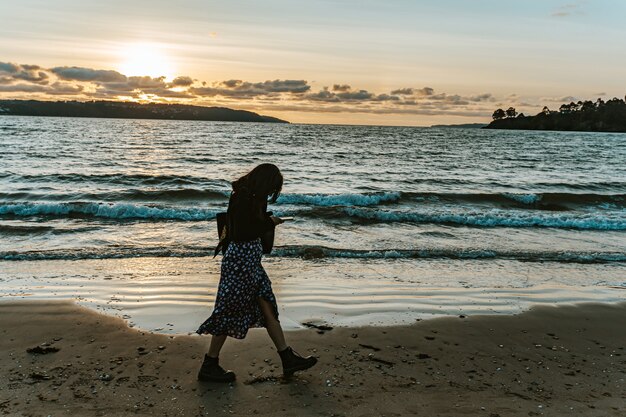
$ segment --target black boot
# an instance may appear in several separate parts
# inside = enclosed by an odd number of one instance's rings
[[[282,363],[283,367],[283,373],[285,377],[292,376],[294,372],[309,369],[317,363],[317,358],[311,356],[305,357],[300,356],[298,353],[293,351],[291,347],[288,347],[284,350],[278,352],[281,358]]]
[[[202,381],[225,382],[233,382],[236,378],[235,373],[229,370],[227,371],[222,368],[219,364],[218,358],[213,358],[205,354],[204,360],[200,370],[198,374],[198,380]]]

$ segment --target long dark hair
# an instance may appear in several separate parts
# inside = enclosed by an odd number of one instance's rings
[[[279,169],[276,165],[268,163],[264,163],[255,167],[252,171],[233,182],[232,187],[235,192],[246,190],[254,197],[258,199],[269,200],[272,204],[276,201],[282,189],[283,181],[283,177]]]

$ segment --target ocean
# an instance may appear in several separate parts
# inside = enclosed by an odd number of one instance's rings
[[[211,258],[217,241],[215,215],[226,208],[231,182],[263,161],[277,164],[285,177],[282,196],[270,209],[278,216],[294,216],[294,220],[278,227],[274,251],[264,262],[275,285],[282,316],[295,327],[305,319],[341,324],[385,324],[411,321],[426,315],[517,312],[538,303],[611,302],[626,300],[626,134],[430,128],[62,118],[4,116],[0,118],[0,298],[68,298],[122,316],[141,327],[164,332],[191,332],[210,310],[219,274],[219,257]]]

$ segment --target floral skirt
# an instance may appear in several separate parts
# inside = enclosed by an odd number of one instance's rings
[[[227,335],[239,339],[244,339],[249,328],[258,327],[265,327],[265,320],[259,305],[258,299],[262,298],[271,304],[276,318],[278,318],[278,312],[276,300],[271,287],[271,282],[261,264],[262,250],[261,240],[257,239],[249,242],[230,242],[222,260],[220,280],[213,313],[199,328],[196,332],[200,334]]]

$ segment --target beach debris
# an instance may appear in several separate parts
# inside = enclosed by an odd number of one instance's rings
[[[369,360],[383,364],[391,367],[395,365],[395,363],[393,362],[382,359],[375,357],[373,353],[370,353],[368,356]]]
[[[108,374],[102,374],[98,376],[101,381],[111,381],[115,378],[112,375]]]
[[[35,372],[31,372],[29,376],[32,380],[36,381],[40,381],[49,380],[53,378],[52,376],[43,373]]]
[[[426,336],[424,337],[425,339],[430,341],[435,340],[435,337],[431,336]]]
[[[302,258],[307,260],[316,259],[320,259],[325,257],[325,253],[323,249],[318,247],[315,247],[311,248],[305,248],[302,254]]]
[[[318,325],[314,323],[310,322],[303,322],[302,325],[307,327],[310,328],[314,328],[320,331],[317,333],[319,333],[323,334],[323,332],[333,330],[333,327],[324,324]]]
[[[260,383],[271,382],[281,382],[281,378],[274,376],[257,376],[245,381],[244,382],[245,385],[251,385]]]
[[[381,349],[377,347],[371,345],[365,344],[363,344],[359,343],[359,346],[376,351],[380,351]]]
[[[46,354],[58,352],[60,349],[56,347],[52,346],[51,347],[48,343],[44,343],[44,344],[36,346],[37,347],[27,348],[26,351],[27,353],[36,354]]]
[[[424,353],[420,353],[417,355],[418,359],[429,359],[432,357],[429,355]]]
[[[144,355],[149,353],[149,351],[147,351],[145,347],[138,347],[137,350],[139,355]]]

